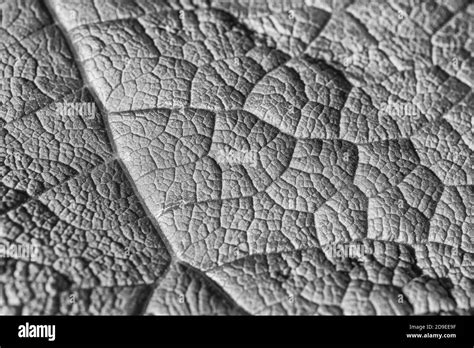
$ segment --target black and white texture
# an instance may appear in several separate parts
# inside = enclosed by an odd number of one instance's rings
[[[474,69],[474,5],[467,0],[354,0],[201,0],[164,1],[142,0],[3,0],[1,5],[0,48],[0,246],[0,314],[285,315],[364,315],[473,314],[474,212],[473,153]],[[13,252],[21,245],[35,253]]]

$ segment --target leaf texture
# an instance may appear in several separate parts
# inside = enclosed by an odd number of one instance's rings
[[[0,246],[32,245],[35,256],[18,254],[0,258],[0,311],[5,314],[298,315],[353,315],[472,314],[473,304],[474,209],[472,100],[473,26],[474,6],[467,1],[341,1],[322,0],[300,1],[163,1],[131,0],[120,4],[114,0],[6,0],[7,13],[0,29],[0,193]]]

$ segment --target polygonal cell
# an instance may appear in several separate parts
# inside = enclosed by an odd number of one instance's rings
[[[301,58],[294,59],[283,66],[271,72],[259,81],[247,98],[243,110],[253,113],[262,120],[271,124],[286,133],[302,138],[312,138],[322,135],[329,138],[335,137],[338,132],[337,124],[324,125],[323,120],[337,118],[339,112],[342,108],[350,89],[349,83],[337,72],[325,64],[305,56]]]
[[[394,140],[370,143],[362,145],[358,145],[359,163],[355,175],[354,183],[369,197],[371,197],[397,184],[417,166],[419,162],[418,154],[415,150],[411,141],[406,139]]]

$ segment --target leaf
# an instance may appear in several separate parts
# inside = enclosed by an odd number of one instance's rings
[[[0,47],[2,94],[0,98],[0,192],[0,249],[8,257],[0,260],[1,311],[7,314],[218,314],[222,315],[265,314],[397,315],[445,313],[466,314],[471,311],[472,275],[469,265],[472,254],[472,133],[469,121],[472,80],[469,76],[469,28],[472,5],[438,4],[432,2],[390,3],[314,1],[307,3],[198,1],[187,3],[132,0],[119,7],[114,1],[48,0],[48,7],[35,3],[33,13],[24,1],[9,1],[18,16],[11,25],[0,30],[5,39]],[[29,247],[30,255],[17,252],[20,244]],[[454,44],[445,44],[454,30]]]

